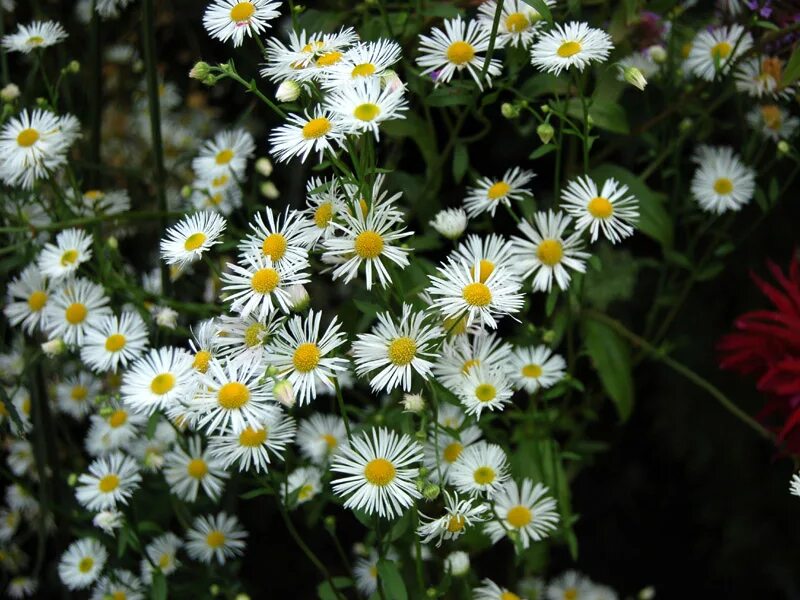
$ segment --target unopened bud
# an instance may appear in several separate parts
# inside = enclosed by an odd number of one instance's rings
[[[184,199],[188,199],[192,194],[193,192],[192,187],[188,185],[184,185],[181,189],[181,195]]]
[[[654,62],[658,64],[662,64],[666,61],[667,57],[667,53],[663,46],[657,45],[652,45],[648,50],[650,57]]]
[[[549,106],[545,104],[540,107],[541,112],[545,114],[549,113],[550,112],[550,108]]]
[[[548,123],[541,123],[537,128],[537,134],[539,137],[543,144],[547,144],[553,139],[554,133],[554,128]]]
[[[439,495],[441,490],[439,486],[435,484],[431,483],[425,486],[422,492],[423,496],[428,500],[432,500],[436,499]]]
[[[209,64],[203,61],[198,61],[192,68],[189,73],[189,77],[201,81],[205,81],[211,74],[211,68]]]
[[[470,564],[469,556],[466,552],[460,551],[455,551],[446,557],[445,562],[446,567],[454,577],[461,577],[465,575],[469,572]]]
[[[333,515],[329,515],[325,517],[323,522],[325,527],[330,531],[335,531],[336,527],[336,519]]]
[[[66,69],[67,73],[74,74],[78,74],[81,69],[81,64],[77,60],[73,60],[67,65]]]
[[[118,239],[114,236],[109,236],[106,241],[106,242],[109,247],[110,248],[115,250],[118,249],[119,244]]]
[[[272,174],[273,170],[273,165],[271,161],[266,157],[262,157],[257,160],[255,164],[255,168],[258,173],[264,177],[267,178]]]
[[[542,337],[542,341],[546,343],[547,344],[549,344],[553,342],[555,338],[555,331],[551,330],[546,330],[545,332],[544,330]]]
[[[501,114],[507,119],[513,119],[518,117],[520,113],[519,107],[511,103],[503,103],[501,106]]]
[[[211,596],[215,596],[219,595],[220,591],[220,588],[218,584],[212,584],[209,588],[209,592]]]
[[[3,87],[0,91],[0,98],[5,102],[11,102],[16,99],[20,96],[20,90],[18,86],[12,83],[10,83]]]
[[[694,125],[692,119],[686,117],[680,122],[679,127],[679,131],[682,133],[690,132]]]
[[[78,475],[74,473],[70,473],[68,477],[67,482],[70,487],[74,487],[77,483],[78,479]]]
[[[426,591],[426,596],[429,598],[437,598],[439,594],[437,588],[433,587],[429,587]]]
[[[426,404],[424,398],[419,394],[404,394],[402,402],[404,408],[404,412],[419,413],[425,409]]]
[[[780,140],[777,145],[777,150],[780,155],[784,155],[788,154],[791,148],[789,144],[786,140]]]
[[[637,596],[638,600],[652,600],[656,595],[656,591],[653,586],[649,586],[644,588],[639,592]]]
[[[262,183],[259,189],[261,194],[266,198],[272,200],[277,199],[280,195],[280,193],[276,186],[271,181],[267,181]]]
[[[106,510],[96,514],[93,519],[93,525],[108,534],[113,536],[113,531],[122,525],[123,516],[121,512],[114,510]]]
[[[66,346],[62,339],[58,338],[58,339],[48,341],[41,344],[42,351],[49,357],[53,357],[57,356],[61,354],[66,350]]]
[[[244,593],[239,593],[235,596],[235,600],[251,600],[251,598],[248,594]]]
[[[168,307],[158,307],[156,310],[155,319],[158,326],[173,330],[176,327],[178,314],[176,311]]]
[[[275,94],[276,99],[280,102],[286,103],[295,101],[299,97],[302,90],[299,84],[292,80],[286,80],[280,84]]]
[[[302,284],[293,284],[288,290],[291,308],[295,312],[301,312],[308,308],[310,301],[310,297],[308,292]]]
[[[640,90],[644,90],[647,85],[647,80],[641,70],[634,66],[630,66],[623,69],[623,77],[626,82]]]
[[[294,406],[296,402],[292,385],[288,380],[283,380],[276,383],[273,388],[273,392],[274,396],[279,403],[288,408],[290,408]]]

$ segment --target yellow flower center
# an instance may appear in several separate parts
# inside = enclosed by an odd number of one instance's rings
[[[462,296],[469,306],[483,307],[489,305],[492,301],[492,294],[490,289],[485,283],[479,282],[473,282],[465,286],[462,291]]]
[[[317,227],[323,229],[328,226],[333,216],[333,204],[329,202],[320,205],[316,210],[314,214],[314,220]]]
[[[336,51],[331,51],[319,57],[316,62],[317,66],[324,67],[331,66],[336,64],[342,59],[343,53]]]
[[[374,231],[364,231],[356,237],[354,245],[355,251],[358,256],[363,259],[373,259],[381,255],[384,247],[384,241],[380,234]]]
[[[284,256],[287,248],[287,241],[284,235],[280,233],[273,233],[265,238],[262,244],[262,253],[266,256],[270,256],[273,261],[278,261]]]
[[[381,111],[380,107],[373,103],[365,103],[355,107],[353,114],[356,118],[362,121],[368,122],[372,121],[380,115]]]
[[[507,183],[503,181],[500,181],[495,183],[491,186],[487,192],[487,195],[490,200],[495,200],[495,201],[504,197],[508,194],[512,187]]]
[[[215,160],[218,166],[225,165],[229,163],[233,159],[235,155],[232,149],[224,149],[217,154]]]
[[[81,402],[85,400],[88,394],[88,388],[82,385],[75,385],[71,390],[70,395],[71,399],[77,402]]]
[[[525,15],[519,12],[508,15],[505,22],[507,31],[514,33],[519,33],[527,29],[529,25],[529,21]]]
[[[104,193],[99,190],[89,190],[84,193],[84,198],[85,198],[94,202],[104,197]]]
[[[83,322],[86,318],[88,314],[88,309],[83,303],[74,303],[67,307],[65,314],[65,319],[72,325],[77,325]]]
[[[328,450],[330,451],[338,446],[338,441],[334,435],[330,434],[324,434],[320,437],[324,440],[328,447]]]
[[[218,392],[218,404],[223,408],[227,410],[239,409],[247,403],[250,397],[250,393],[248,389],[244,384],[237,382],[230,382],[223,385]]]
[[[485,383],[478,385],[475,389],[475,395],[480,402],[485,403],[490,402],[495,399],[496,395],[496,388],[490,384]]]
[[[44,306],[48,300],[48,296],[45,292],[41,291],[35,291],[28,297],[28,306],[32,312],[37,312],[41,310]]]
[[[173,374],[166,372],[168,373],[162,373],[153,378],[150,387],[152,392],[157,395],[163,395],[172,390],[175,384],[175,378]]]
[[[226,174],[224,174],[212,179],[211,183],[212,187],[221,187],[227,184],[229,180],[229,176]]]
[[[105,349],[110,352],[117,352],[121,350],[125,347],[126,342],[126,338],[123,334],[116,333],[109,336],[106,340],[105,345]]]
[[[37,46],[42,44],[46,41],[45,40],[42,36],[30,36],[27,41],[27,44],[30,45]]]
[[[711,55],[713,59],[723,60],[727,58],[730,54],[732,50],[731,44],[726,41],[721,41],[713,46],[711,49]]]
[[[542,374],[542,369],[540,365],[536,364],[529,364],[522,367],[522,375],[527,378],[539,378]]]
[[[517,505],[508,510],[506,519],[511,526],[518,529],[528,525],[532,519],[532,513],[528,507],[520,505]]]
[[[537,258],[544,264],[551,267],[559,264],[563,256],[563,247],[560,241],[552,239],[546,239],[540,243],[537,249]]]
[[[252,348],[261,344],[261,336],[265,328],[261,324],[256,322],[246,328],[244,335],[244,340],[245,344],[248,348]]]
[[[594,217],[600,219],[606,219],[613,215],[613,205],[607,198],[598,196],[590,200],[587,206],[588,212]]]
[[[216,206],[222,203],[223,197],[221,193],[217,193],[209,197],[208,200],[209,204],[215,206]]]
[[[70,249],[65,251],[62,255],[60,261],[61,265],[64,266],[70,265],[75,263],[79,256],[78,251],[74,249]]]
[[[30,415],[31,413],[31,397],[26,397],[22,404],[22,412],[26,415]]]
[[[170,554],[165,553],[160,556],[158,562],[159,567],[163,570],[167,568],[172,563],[172,558]]]
[[[775,130],[781,129],[782,119],[780,108],[776,105],[765,105],[760,109],[765,126],[770,129]]]
[[[471,62],[475,56],[475,49],[472,45],[465,41],[455,41],[447,49],[446,54],[448,61],[456,65],[462,65]]]
[[[483,466],[476,469],[473,474],[474,481],[479,485],[487,485],[493,482],[496,476],[495,472],[491,467],[487,466]]]
[[[207,464],[203,459],[199,458],[195,458],[190,461],[187,466],[187,472],[190,477],[194,478],[199,480],[204,478],[208,473],[208,468]]]
[[[480,282],[484,284],[494,270],[496,265],[490,261],[485,259],[481,259],[479,265],[478,273],[477,274]],[[473,272],[475,275],[475,271],[473,268]]]
[[[320,117],[309,120],[302,128],[302,135],[305,140],[317,139],[327,134],[331,130],[332,126],[331,122],[326,117]]]
[[[576,41],[568,41],[561,44],[557,50],[558,56],[564,58],[568,58],[573,56],[581,52],[582,48],[581,44]]]
[[[462,367],[462,372],[464,375],[468,375],[470,370],[474,367],[480,365],[481,363],[480,359],[471,359],[466,361],[465,361]]]
[[[260,446],[267,440],[267,433],[266,429],[258,429],[258,430],[248,427],[239,434],[239,444],[242,446],[251,448]]]
[[[578,590],[574,587],[570,587],[564,590],[563,595],[564,600],[576,600],[578,597]]]
[[[206,537],[206,542],[209,547],[216,549],[220,547],[225,543],[226,539],[223,532],[215,530],[208,533]]]
[[[447,526],[447,531],[451,533],[457,533],[463,530],[465,526],[465,518],[461,515],[454,515],[449,518]]]
[[[466,332],[467,324],[467,318],[466,315],[461,317],[457,320],[453,317],[448,317],[443,320],[443,329],[452,336],[460,335]]]
[[[461,453],[463,449],[463,445],[458,442],[452,442],[444,448],[443,455],[444,460],[449,463],[453,463],[457,460]]]
[[[120,590],[119,590],[112,592],[111,595],[112,600],[127,600],[127,596],[125,592]]]
[[[98,483],[98,488],[101,492],[105,493],[109,493],[113,491],[118,487],[120,482],[119,477],[115,474],[108,474],[100,479]]]
[[[767,57],[762,62],[761,68],[762,74],[770,77],[779,83],[782,79],[782,63],[779,58],[771,57]]]
[[[733,191],[734,187],[733,183],[730,179],[726,178],[719,178],[714,182],[713,188],[716,193],[720,195],[728,195]]]
[[[193,368],[197,371],[203,373],[207,371],[210,359],[211,359],[211,353],[207,351],[202,350],[197,352],[194,358],[193,364]]]
[[[109,425],[113,428],[117,428],[123,425],[127,422],[128,417],[127,412],[121,409],[117,409],[108,419]]]
[[[512,592],[508,591],[504,591],[500,596],[499,600],[521,600],[521,598],[517,595]]]
[[[307,342],[299,345],[296,349],[293,355],[293,364],[296,370],[302,373],[310,372],[316,368],[319,363],[321,355],[318,346],[314,343]]]
[[[298,493],[298,500],[304,501],[309,499],[313,497],[314,491],[314,487],[310,484],[304,484],[300,489]]]
[[[240,2],[231,8],[230,15],[231,20],[240,23],[249,20],[255,12],[255,6],[250,2]]]
[[[280,277],[276,270],[269,268],[263,268],[254,273],[251,279],[251,286],[254,291],[262,295],[270,293],[280,284]]]
[[[24,147],[30,147],[34,144],[40,139],[40,135],[38,131],[31,128],[22,130],[17,137],[17,142],[19,146]]]
[[[205,234],[201,232],[198,232],[191,235],[185,240],[184,247],[186,251],[192,251],[196,250],[201,247],[206,240],[207,239]]]
[[[370,484],[381,487],[389,485],[394,479],[396,474],[396,470],[393,464],[389,461],[383,458],[375,458],[367,463],[364,469],[364,476]]]
[[[395,339],[389,344],[388,351],[388,358],[395,366],[405,366],[412,362],[416,355],[417,347],[415,341],[409,337],[401,337]]]
[[[351,77],[366,77],[374,74],[376,70],[374,64],[370,63],[361,63],[363,64],[356,65],[351,72]]]
[[[93,558],[89,557],[83,557],[78,564],[78,570],[82,573],[86,573],[90,571],[94,566],[94,562]]]

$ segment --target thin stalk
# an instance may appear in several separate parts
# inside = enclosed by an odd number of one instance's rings
[[[481,80],[485,79],[488,72],[492,57],[495,47],[496,39],[503,8],[504,0],[498,0],[496,9],[492,25],[492,28],[489,43],[481,72]]]
[[[90,67],[92,75],[89,90],[90,122],[90,137],[89,162],[99,164],[100,160],[101,140],[101,112],[100,107],[102,95],[102,75],[99,16],[95,9],[96,0],[92,1],[92,15],[90,27],[89,40]],[[91,180],[95,180],[97,175],[95,172],[90,175]]]
[[[376,515],[375,526],[377,544],[377,550],[380,563],[384,558],[383,538],[381,526],[380,516]],[[379,575],[376,580],[378,594],[381,600],[386,600],[385,593],[383,587],[383,583]]]
[[[348,416],[345,407],[340,385],[337,377],[333,377],[337,400],[340,412],[344,421],[348,442],[352,442],[352,437],[350,425]]]

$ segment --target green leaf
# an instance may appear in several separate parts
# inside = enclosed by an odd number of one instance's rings
[[[532,7],[545,19],[552,24],[553,20],[552,14],[549,7],[547,5],[543,0],[522,0],[527,4]]]
[[[466,172],[469,165],[469,157],[468,150],[465,144],[460,142],[455,145],[453,156],[453,173],[454,179],[457,183],[461,182]]]
[[[440,107],[462,105],[471,105],[473,100],[473,90],[458,86],[451,85],[446,87],[437,88],[424,100],[429,106]]]
[[[379,561],[377,566],[379,579],[379,585],[383,585],[387,600],[407,600],[408,597],[405,585],[396,564],[394,562],[383,559]]]
[[[353,586],[352,580],[346,577],[334,577],[332,579],[333,587],[327,580],[318,585],[317,590],[319,600],[339,600],[339,595],[338,597],[333,588],[335,586],[336,590],[342,590]]]
[[[529,155],[528,159],[534,160],[544,156],[556,150],[556,146],[553,144],[544,144],[535,150]]]
[[[272,490],[265,488],[261,487],[244,493],[240,495],[240,499],[247,500],[262,496],[269,495],[273,494]]]
[[[457,7],[448,2],[443,2],[437,3],[430,4],[420,13],[425,16],[448,18],[453,18],[458,16],[461,14]]]
[[[10,399],[4,386],[0,385],[0,399],[5,407],[6,411],[10,416],[16,427],[19,434],[22,434],[24,427],[16,407]]]
[[[583,320],[583,330],[586,348],[589,356],[606,392],[614,403],[621,420],[626,421],[632,412],[634,391],[629,346],[612,328],[603,323],[588,318]]]
[[[588,111],[594,125],[599,128],[615,133],[622,134],[628,134],[630,130],[625,109],[617,102],[601,99],[595,99],[589,107]]]
[[[782,88],[790,85],[800,78],[800,45],[798,45],[793,52],[783,71],[782,80]]]

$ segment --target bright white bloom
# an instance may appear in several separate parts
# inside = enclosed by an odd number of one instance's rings
[[[503,341],[500,337],[493,333],[481,332],[473,336],[459,336],[451,340],[447,340],[442,347],[441,356],[435,365],[433,371],[438,381],[454,392],[459,389],[465,378],[475,366],[482,366],[491,370],[503,370],[508,368],[508,359],[511,353],[511,346]]]
[[[512,242],[518,271],[524,279],[534,274],[533,287],[534,291],[549,291],[555,281],[561,290],[567,290],[571,279],[568,269],[583,273],[586,269],[585,262],[589,255],[581,250],[582,246],[579,232],[565,238],[566,231],[572,219],[561,212],[542,211],[535,213],[533,225],[523,220],[519,225],[519,229],[527,239],[515,236]]]
[[[334,145],[341,146],[344,135],[342,124],[336,116],[317,105],[311,115],[306,111],[304,115],[290,114],[287,118],[287,123],[273,130],[270,135],[271,153],[278,162],[285,162],[298,155],[303,163],[312,152],[318,153],[318,161],[322,161],[323,154],[327,150],[334,151]]]
[[[469,527],[488,519],[490,510],[489,505],[473,498],[460,499],[457,493],[451,494],[445,490],[445,514],[437,518],[430,518],[419,511],[420,523],[417,532],[424,545],[437,538],[436,546],[440,547],[443,540],[454,540],[464,534]]]
[[[97,459],[89,465],[88,472],[80,475],[76,492],[76,497],[79,503],[89,510],[96,511],[114,508],[119,504],[126,505],[130,497],[139,485],[141,478],[135,459],[116,452],[106,457]]]
[[[157,326],[169,329],[175,329],[179,315],[177,311],[167,306],[156,306],[151,309]]]
[[[605,62],[613,48],[611,38],[605,31],[591,27],[586,23],[574,21],[566,24],[556,24],[553,29],[543,33],[531,48],[531,54],[532,64],[543,71],[560,75],[562,71],[574,66],[581,72],[592,62]]]
[[[765,96],[784,99],[791,97],[794,92],[794,86],[783,86],[783,62],[779,57],[759,56],[741,61],[737,66],[735,73],[737,91],[742,91],[753,97],[760,98]]]
[[[473,600],[526,600],[512,592],[507,588],[500,586],[488,578],[484,578],[481,582],[481,585],[473,590]],[[566,595],[563,600],[567,600]]]
[[[266,216],[266,224],[260,212],[255,215],[255,223],[250,224],[251,233],[238,246],[241,258],[258,252],[271,259],[274,264],[281,265],[285,263],[292,264],[305,264],[308,260],[308,248],[309,244],[308,233],[309,224],[303,217],[301,212],[287,209],[282,216],[274,214],[271,208],[267,207],[263,210]]]
[[[176,423],[175,428],[168,420],[159,420],[151,437],[142,436],[132,442],[128,447],[128,451],[139,460],[145,470],[149,472],[157,472],[163,467],[166,455],[174,445],[177,439],[176,427],[180,427],[180,423]]]
[[[486,57],[480,55],[488,51],[491,34],[484,29],[477,20],[465,22],[460,16],[454,19],[444,20],[444,30],[434,28],[429,36],[421,35],[417,64],[424,69],[421,74],[425,75],[431,73],[436,85],[449,82],[455,73],[466,69],[481,90],[483,89],[481,74],[485,66]],[[499,75],[502,71],[502,62],[491,58],[486,75],[486,80],[491,86],[491,78]]]
[[[751,36],[742,25],[734,24],[729,27],[723,26],[710,30],[700,30],[692,42],[690,51],[685,63],[686,69],[699,78],[712,82],[718,74],[726,74],[737,60],[752,47],[753,41]]]
[[[168,265],[177,265],[181,269],[201,258],[203,254],[214,245],[222,242],[220,237],[227,224],[224,218],[219,214],[205,211],[187,217],[169,229],[161,241],[161,257]]]
[[[507,383],[508,377],[505,371],[500,369],[493,369],[478,365],[469,370],[456,391],[467,415],[473,415],[479,420],[483,410],[503,410],[505,404],[509,403],[513,392]]]
[[[800,474],[796,473],[792,476],[790,483],[790,494],[800,497]]]
[[[17,277],[8,284],[7,293],[7,301],[3,311],[11,324],[15,326],[20,325],[25,332],[32,334],[43,321],[44,309],[49,300],[52,291],[50,282],[43,276],[39,268],[32,263],[24,269]]]
[[[54,243],[47,243],[37,258],[38,267],[42,274],[53,280],[57,280],[65,277],[74,274],[82,263],[88,261],[92,256],[92,238],[83,231],[78,229],[67,229],[58,234]]]
[[[746,118],[749,125],[763,136],[775,142],[784,139],[788,139],[792,138],[800,126],[800,118],[792,115],[784,108],[775,104],[769,104],[753,107],[747,114]]]
[[[221,340],[218,334],[218,321],[215,319],[206,319],[195,326],[191,328],[192,336],[189,340],[189,344],[194,354],[193,367],[196,371],[203,373],[207,371],[210,360],[220,355],[220,344]]]
[[[53,21],[35,21],[27,25],[19,24],[16,32],[7,35],[2,38],[2,48],[9,52],[19,52],[27,54],[35,50],[52,46],[61,42],[69,36],[60,23]]]
[[[559,515],[556,509],[556,501],[548,495],[549,489],[540,483],[535,484],[529,479],[524,479],[520,485],[513,481],[507,482],[494,497],[495,516],[503,523],[493,520],[487,523],[485,531],[492,538],[492,543],[496,543],[511,532],[515,533],[523,548],[527,549],[532,541],[540,541],[547,538],[558,527]]]
[[[567,598],[576,600],[591,599],[590,592],[594,586],[588,578],[581,574],[573,570],[569,570],[551,580],[547,586],[545,592],[547,600],[563,600]]]
[[[95,456],[103,455],[126,446],[137,436],[147,420],[145,416],[132,413],[113,401],[109,408],[111,409],[106,417],[98,414],[90,416],[90,427],[85,440],[86,448],[90,455]]]
[[[105,576],[100,579],[93,590],[90,600],[107,600],[110,598],[114,600],[146,600],[145,591],[140,580],[132,572],[125,570],[114,570],[110,576]]]
[[[215,340],[219,348],[218,352],[209,352],[208,360],[214,357],[246,362],[263,364],[267,355],[267,349],[266,345],[281,329],[285,320],[282,316],[274,314],[263,323],[251,315],[243,319],[237,316],[223,315],[218,321]],[[200,361],[204,361],[205,367],[197,370],[205,372],[208,363],[203,355]]]
[[[96,0],[95,9],[99,15],[105,19],[118,17],[121,11],[134,1],[132,0]],[[130,598],[126,598],[126,600],[131,600]]]
[[[244,176],[248,159],[254,155],[255,149],[255,144],[252,134],[242,129],[221,131],[212,140],[208,140],[203,144],[198,156],[192,161],[192,167],[199,180],[209,181],[226,175],[235,179],[240,179]],[[223,182],[233,184],[229,179]]]
[[[388,393],[400,386],[404,391],[411,391],[412,374],[416,372],[425,380],[429,379],[433,362],[439,355],[434,351],[436,341],[444,337],[444,331],[437,325],[425,325],[426,313],[413,310],[411,305],[403,303],[401,316],[395,319],[389,312],[377,314],[378,323],[370,333],[360,334],[352,347],[357,372],[361,377],[379,369],[380,371],[372,377],[370,383],[373,391],[384,390]]]
[[[460,237],[466,229],[468,222],[467,214],[462,208],[452,208],[439,211],[429,223],[435,230],[443,236],[449,239],[454,240]]]
[[[300,82],[321,78],[340,63],[344,62],[344,54],[350,46],[358,41],[358,36],[353,28],[343,28],[337,33],[307,33],[304,29],[299,32],[290,31],[289,46],[285,45],[275,38],[266,41],[266,66],[261,72],[262,76],[273,81],[280,81],[291,79]]]
[[[434,481],[441,483],[452,483],[449,476],[451,467],[458,459],[465,448],[480,440],[483,432],[476,426],[470,426],[461,431],[455,431],[456,428],[452,428],[452,434],[437,430],[432,426],[428,437],[428,441],[425,445],[424,466],[429,470],[430,476]],[[452,405],[443,405],[440,409],[440,419],[444,408]]]
[[[405,393],[401,402],[405,412],[415,414],[422,413],[426,407],[426,399],[420,394],[415,394]]]
[[[422,448],[407,435],[401,435],[383,428],[371,430],[371,436],[366,431],[353,439],[351,445],[334,455],[330,470],[344,475],[331,482],[335,494],[348,498],[343,506],[390,519],[401,515],[421,496],[414,481],[420,470],[415,466],[423,457]]]
[[[301,467],[296,469],[288,476],[286,485],[281,487],[281,492],[284,502],[289,502],[289,498],[296,497],[295,505],[303,504],[309,501],[322,491],[322,485],[321,480],[322,474],[320,470],[314,467]]]
[[[487,211],[493,218],[498,205],[502,204],[507,207],[511,207],[511,200],[518,201],[522,199],[527,195],[533,195],[526,187],[535,176],[533,172],[515,167],[506,171],[501,179],[495,179],[483,177],[477,181],[475,186],[467,189],[467,196],[464,201],[464,206],[470,218],[474,218]]]
[[[216,559],[217,563],[222,565],[230,558],[243,555],[246,544],[244,540],[247,536],[236,516],[222,512],[216,515],[200,516],[196,518],[191,529],[187,533],[187,551],[192,558],[206,564],[210,564]]]
[[[311,178],[306,184],[307,196],[307,207],[303,212],[314,225],[307,229],[308,242],[312,248],[321,239],[327,238],[334,234],[333,222],[345,208],[345,200],[338,180],[334,178],[329,179]]]
[[[73,590],[85,589],[91,585],[98,577],[102,571],[108,556],[107,551],[100,542],[92,538],[85,538],[72,543],[62,555],[58,567],[60,579],[68,589]]]
[[[270,454],[282,460],[287,444],[291,443],[295,437],[296,425],[294,419],[285,415],[277,408],[256,426],[249,425],[240,431],[228,430],[224,434],[211,437],[209,448],[211,455],[219,459],[222,464],[226,469],[236,462],[241,473],[251,469],[257,472],[267,472],[271,461]]]
[[[119,317],[112,315],[102,317],[92,327],[87,330],[84,344],[81,349],[81,360],[96,373],[103,373],[109,371],[117,371],[120,366],[124,367],[129,363],[135,360],[148,348],[148,329],[139,314],[131,311],[126,311]]]
[[[370,78],[359,81],[348,87],[344,87],[328,95],[325,101],[325,108],[338,119],[345,133],[359,134],[368,132],[372,132],[376,140],[379,141],[379,125],[385,121],[405,118],[404,112],[408,109],[404,85],[397,88],[383,87],[380,78]]]
[[[324,465],[332,455],[347,444],[346,429],[343,419],[335,415],[328,415],[316,413],[301,422],[297,436],[296,442],[300,449],[303,456],[318,465]]]
[[[66,378],[56,386],[56,394],[59,410],[77,419],[81,420],[87,416],[91,411],[96,398],[102,389],[100,383],[96,378],[82,371],[77,374]]]
[[[165,458],[164,475],[172,493],[187,502],[195,502],[199,491],[200,487],[212,501],[218,501],[222,493],[224,481],[228,476],[221,461],[212,455],[207,448],[204,452],[202,441],[199,436],[193,436],[187,440],[187,451],[177,445]]]
[[[402,50],[399,44],[393,40],[381,39],[374,42],[366,42],[357,44],[344,53],[341,60],[330,66],[323,69],[321,80],[322,87],[328,89],[341,89],[368,79],[378,79],[401,58]]]
[[[173,347],[152,348],[148,354],[137,360],[124,375],[121,390],[122,399],[129,409],[139,414],[150,415],[157,410],[166,410],[185,400],[193,385],[192,355],[182,349]]]
[[[108,306],[109,300],[101,286],[83,278],[69,281],[55,293],[47,303],[44,309],[44,323],[50,339],[61,338],[69,346],[82,346],[87,331],[91,328],[97,327],[102,317],[111,314],[111,310]]]
[[[241,46],[245,37],[257,36],[271,26],[270,21],[280,16],[280,12],[276,9],[280,6],[280,2],[271,2],[267,0],[251,0],[247,1],[229,0],[214,0],[206,9],[203,19],[204,26],[211,36],[224,42],[232,38],[234,47]]]
[[[378,570],[377,566],[379,559],[379,555],[375,550],[371,550],[368,556],[358,558],[353,567],[353,573],[355,580],[356,587],[363,597],[368,598],[377,592],[378,574]]]
[[[509,479],[507,457],[500,446],[480,441],[463,450],[459,457],[450,469],[450,481],[461,493],[474,494],[485,493],[487,497],[491,497],[502,488],[503,484]]]
[[[152,579],[152,568],[151,564],[156,565],[165,576],[167,576],[174,572],[181,564],[176,557],[177,552],[183,546],[183,542],[179,537],[172,533],[168,532],[156,538],[149,544],[145,548],[145,552],[149,560],[143,559],[143,567],[142,572],[144,583],[148,586]]]
[[[595,243],[601,231],[605,238],[614,243],[632,235],[634,231],[632,224],[638,219],[638,202],[625,185],[612,178],[606,179],[600,191],[595,182],[586,175],[570,181],[562,193],[562,208],[575,219],[575,228],[578,233],[588,229],[591,235],[591,241]]]
[[[7,447],[8,455],[6,461],[9,468],[13,474],[19,477],[29,475],[33,470],[35,463],[34,455],[32,446],[29,441],[22,439],[15,439],[10,442]]]
[[[546,389],[558,383],[565,375],[566,363],[562,356],[553,353],[551,349],[543,345],[533,347],[521,347],[514,350],[511,361],[510,375],[517,386],[529,393],[535,393],[539,388]]]
[[[92,524],[109,535],[114,535],[114,531],[122,526],[124,519],[123,513],[113,509],[99,512],[93,517]]]
[[[729,147],[712,147],[704,146],[698,149],[694,159],[698,166],[691,183],[691,192],[703,210],[720,214],[729,211],[738,211],[753,199],[755,192],[755,171],[743,163],[738,155]]]
[[[523,0],[505,0],[499,22],[497,33],[497,47],[514,46],[526,48],[530,45],[545,21],[542,15],[534,8]],[[490,0],[480,5],[478,20],[485,31],[491,33],[497,8],[497,0]],[[546,6],[551,7],[555,4],[555,0],[543,0]]]

